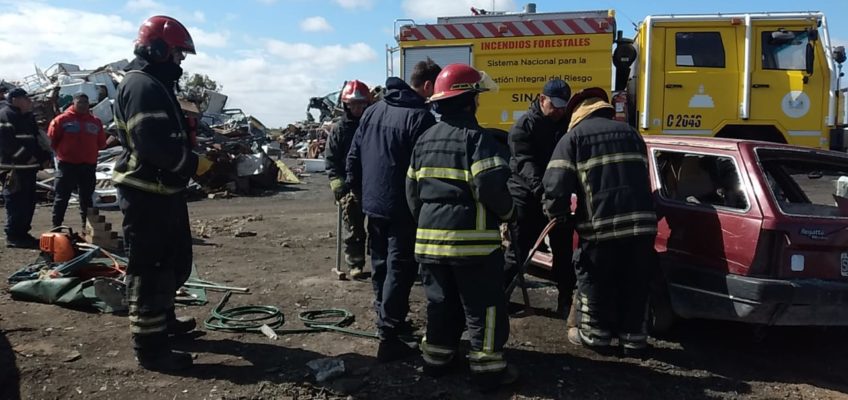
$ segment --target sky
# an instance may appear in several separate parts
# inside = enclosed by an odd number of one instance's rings
[[[229,96],[228,106],[241,108],[270,127],[279,127],[304,119],[308,98],[338,90],[345,80],[360,79],[371,86],[384,83],[387,73],[386,46],[394,46],[394,20],[411,19],[419,23],[434,22],[438,16],[468,15],[470,6],[501,11],[519,11],[527,2],[512,0],[263,0],[217,1],[138,0],[14,1],[0,0],[0,79],[18,80],[35,73],[35,66],[45,69],[56,62],[78,64],[84,69],[93,69],[118,60],[132,58],[132,42],[142,21],[152,15],[162,14],[175,17],[188,27],[197,47],[197,55],[191,55],[182,63],[185,72],[206,74],[223,86],[223,93]],[[594,1],[584,8],[577,2],[537,0],[537,12],[577,11],[591,9],[615,9],[619,29],[632,38],[635,25],[647,15],[698,13],[783,11],[823,11],[828,18],[831,37],[836,44],[848,45],[848,0],[824,0],[804,2],[780,0],[710,1],[655,0],[649,1]]]

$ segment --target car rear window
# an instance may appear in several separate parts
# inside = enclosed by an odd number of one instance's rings
[[[767,149],[757,149],[757,155],[771,192],[783,214],[806,216],[841,218],[848,218],[848,166],[848,158],[836,155],[828,155],[822,152]]]

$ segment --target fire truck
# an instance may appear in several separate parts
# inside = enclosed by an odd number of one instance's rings
[[[840,100],[839,78],[846,50],[831,45],[826,18],[821,12],[786,12],[648,16],[637,25],[635,38],[627,38],[618,30],[614,10],[538,13],[531,2],[519,13],[499,13],[474,11],[474,15],[438,18],[434,24],[419,24],[412,20],[395,20],[396,47],[387,48],[388,73],[395,76],[394,53],[399,53],[399,76],[408,81],[414,64],[429,57],[442,66],[452,63],[465,63],[485,72],[501,87],[498,91],[482,94],[477,116],[483,126],[509,129],[537,96],[545,82],[554,78],[564,79],[576,91],[590,86],[608,89],[618,119],[628,121],[644,135],[687,135],[754,139],[826,149],[845,150],[848,145],[843,114],[838,122]]]

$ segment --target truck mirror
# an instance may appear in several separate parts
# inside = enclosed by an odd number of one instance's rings
[[[808,76],[813,74],[814,70],[815,52],[814,48],[812,43],[808,42],[806,46],[806,72]]]
[[[613,53],[613,63],[616,68],[627,68],[631,66],[636,59],[637,53],[632,41],[621,40],[616,47]]]
[[[818,31],[815,29],[809,29],[807,30],[808,36],[808,40],[811,41],[817,41],[819,37]]]
[[[787,44],[795,40],[795,36],[794,32],[787,31],[782,28],[778,30],[771,33],[771,44],[779,45],[783,44]]]
[[[837,46],[833,51],[833,57],[835,61],[839,64],[843,64],[846,60],[846,56],[845,47],[843,46]]]

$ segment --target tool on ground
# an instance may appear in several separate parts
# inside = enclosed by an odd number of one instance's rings
[[[191,278],[182,285],[188,287],[201,288],[214,291],[228,291],[240,293],[249,293],[249,288],[244,287],[240,287],[228,286],[205,280],[195,278]]]
[[[337,214],[336,237],[336,263],[335,267],[331,271],[335,273],[339,280],[346,280],[347,278],[346,274],[341,268],[343,256],[342,253],[342,248],[343,212],[341,203],[337,201]]]
[[[276,335],[332,331],[367,338],[378,338],[377,334],[346,328],[355,322],[355,316],[347,310],[335,308],[305,311],[300,313],[298,317],[305,327],[290,329],[275,329],[282,326],[285,322],[284,314],[277,307],[262,305],[240,306],[224,309],[233,292],[227,292],[223,298],[213,310],[210,317],[205,320],[204,325],[207,329],[234,332],[259,332],[272,337],[263,326],[271,328]]]
[[[66,226],[60,226],[53,228],[40,236],[39,245],[40,249],[48,258],[54,262],[63,262],[70,261],[78,255],[75,244],[83,241],[82,238],[75,234],[71,228]]]
[[[517,285],[521,288],[525,308],[525,312],[529,313],[532,311],[526,281],[524,276],[533,257],[540,247],[549,233],[557,224],[557,220],[553,219],[545,226],[524,261],[520,266],[515,276],[505,290],[505,293],[509,298]]]

